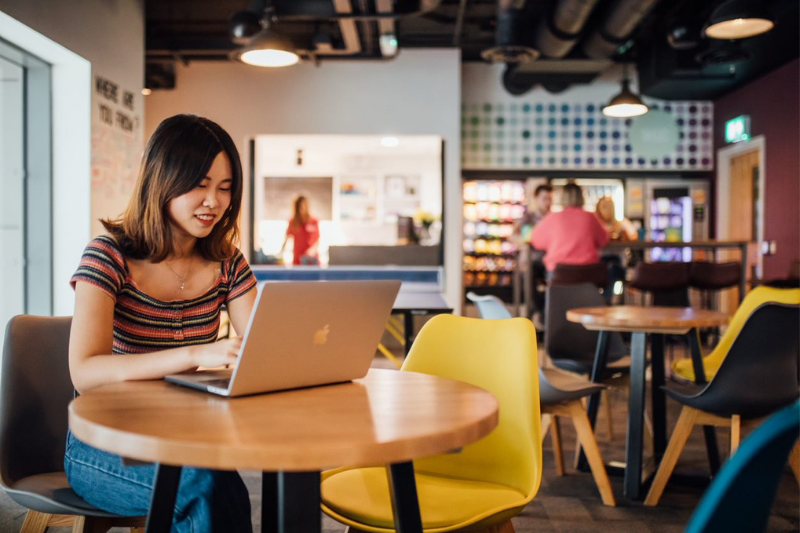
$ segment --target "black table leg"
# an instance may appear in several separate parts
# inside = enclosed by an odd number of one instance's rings
[[[169,533],[171,529],[176,498],[181,475],[182,467],[156,464],[153,492],[151,496],[150,509],[146,524],[146,533]]]
[[[646,340],[646,332],[633,332],[631,342],[631,359],[628,426],[626,448],[626,466],[624,482],[624,493],[626,497],[636,500],[642,496],[641,483],[643,434],[645,399]]]
[[[605,331],[600,331],[598,337],[596,348],[595,358],[591,375],[592,382],[600,383],[606,366],[609,334]],[[599,392],[590,396],[588,402],[587,411],[590,422],[594,429],[596,421],[600,398]],[[589,470],[588,462],[582,449],[581,449],[578,460],[577,469],[585,472]]]
[[[261,533],[278,533],[279,514],[278,505],[279,500],[278,479],[278,474],[274,472],[262,472],[262,507],[261,514],[262,518],[261,525]]]
[[[277,476],[278,506],[278,533],[321,533],[320,498],[321,494],[320,487],[320,472],[279,472]]]
[[[418,499],[413,467],[413,462],[403,462],[386,466],[391,498],[396,533],[422,533],[422,526]]]
[[[704,368],[699,333],[699,329],[692,329],[687,334],[695,377],[695,382],[699,384],[707,383]],[[715,426],[703,426],[703,430],[706,444],[710,468],[712,476],[716,474],[720,467],[720,462]]]
[[[405,355],[408,355],[411,346],[412,340],[413,330],[414,324],[413,315],[411,311],[403,311],[404,321]]]
[[[654,452],[656,464],[659,464],[667,445],[667,434],[666,400],[664,392],[662,388],[665,383],[664,354],[664,334],[651,334],[650,338],[651,346],[651,367],[652,375],[651,392],[653,420],[653,436]]]

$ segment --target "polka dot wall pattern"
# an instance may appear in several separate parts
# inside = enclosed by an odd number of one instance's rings
[[[462,103],[462,169],[551,169],[574,170],[620,169],[631,170],[713,170],[713,106],[710,101],[648,102],[652,109],[659,109],[674,116],[679,132],[679,141],[673,152],[654,159],[645,158],[634,152],[628,139],[628,128],[634,119],[617,119],[604,116],[601,111],[606,102],[512,102]]]

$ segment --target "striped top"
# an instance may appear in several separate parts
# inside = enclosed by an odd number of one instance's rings
[[[93,239],[85,249],[79,267],[70,280],[73,289],[78,281],[87,282],[101,289],[115,301],[113,326],[113,354],[138,354],[184,346],[210,343],[216,340],[220,324],[220,310],[223,305],[246,293],[256,285],[256,280],[245,258],[237,248],[231,260],[223,261],[216,282],[204,293],[190,300],[160,301],[141,291],[131,277],[126,260],[112,236],[104,235]]]

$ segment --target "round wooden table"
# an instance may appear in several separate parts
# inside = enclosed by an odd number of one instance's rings
[[[698,384],[706,382],[697,328],[720,326],[728,323],[728,316],[715,311],[691,308],[624,306],[579,307],[566,312],[569,322],[581,323],[586,329],[600,331],[591,379],[598,382],[605,371],[609,331],[631,332],[631,357],[628,431],[627,435],[624,491],[626,496],[633,499],[640,499],[644,494],[642,482],[642,454],[646,380],[645,375],[647,351],[646,347],[647,335],[650,335],[651,346],[653,433],[655,462],[659,462],[666,448],[666,400],[662,388],[664,384],[664,334],[687,335]],[[704,428],[712,470],[717,470],[719,463],[714,428]],[[596,418],[599,395],[594,395],[589,399],[588,409],[590,420],[593,425]]]
[[[215,469],[247,469],[264,471],[264,499],[262,509],[265,531],[303,532],[320,530],[319,497],[320,471],[330,467],[387,464],[394,487],[395,519],[411,517],[412,526],[404,531],[422,531],[411,460],[450,451],[485,437],[498,423],[498,402],[489,392],[461,382],[418,373],[371,369],[366,378],[348,383],[228,399],[159,381],[125,382],[93,389],[73,400],[69,408],[69,427],[77,438],[93,446],[131,459],[158,463],[156,484],[148,520],[148,531],[169,531],[181,466]]]

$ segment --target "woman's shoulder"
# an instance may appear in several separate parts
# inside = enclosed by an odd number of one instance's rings
[[[116,239],[111,234],[104,234],[96,237],[89,242],[84,252],[84,255],[89,254],[106,258],[123,266],[125,262],[124,255]]]
[[[223,261],[223,271],[228,272],[233,272],[239,269],[243,266],[250,266],[244,254],[238,247],[234,247],[232,255],[227,259]]]

